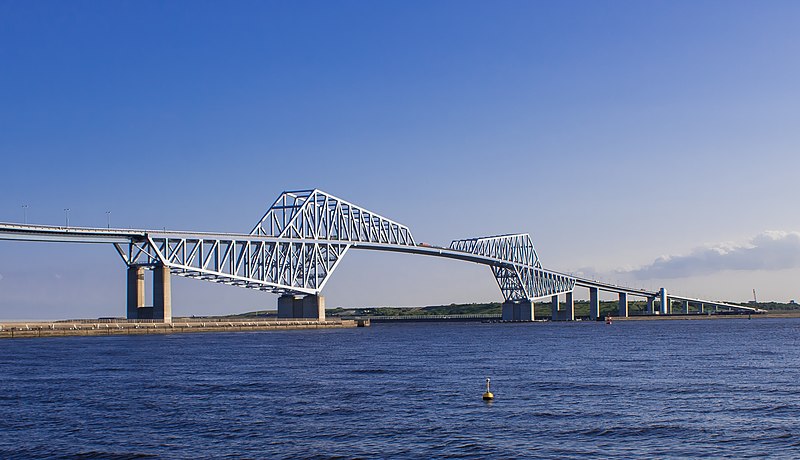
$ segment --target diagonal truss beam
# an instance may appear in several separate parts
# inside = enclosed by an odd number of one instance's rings
[[[504,235],[456,240],[451,242],[450,249],[469,253],[510,262],[510,264],[491,264],[492,272],[505,299],[511,301],[540,298],[570,292],[574,289],[575,279],[568,276],[543,269],[529,234],[512,234]]]

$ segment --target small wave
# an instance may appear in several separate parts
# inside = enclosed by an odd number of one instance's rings
[[[593,437],[614,437],[621,438],[647,436],[654,435],[657,437],[663,437],[667,436],[678,435],[685,432],[686,428],[675,425],[665,425],[655,424],[657,425],[639,426],[616,426],[569,430],[561,434],[570,435],[579,435]]]
[[[116,460],[123,460],[149,458],[156,458],[157,455],[138,453],[114,453],[98,451],[92,451],[88,452],[83,452],[75,455],[73,458],[83,460],[97,459]]]

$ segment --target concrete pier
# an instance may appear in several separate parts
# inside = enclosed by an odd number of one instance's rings
[[[172,319],[171,300],[171,284],[169,267],[159,266],[153,268],[153,306],[145,306],[145,266],[128,266],[127,275],[127,310],[126,318],[130,320],[160,320],[167,324],[171,323]]]
[[[278,318],[294,318],[294,313],[293,306],[294,304],[295,296],[290,294],[284,294],[279,297],[278,302],[278,312],[277,314]]]
[[[325,310],[325,301],[323,296],[319,295],[308,295],[302,298],[302,317],[306,319],[313,319],[321,321],[324,321],[326,317]]]
[[[526,299],[527,300],[513,301],[505,301],[502,305],[502,321],[531,321],[535,318],[534,303]]]
[[[296,296],[288,294],[279,297],[278,302],[278,318],[283,319],[294,319],[298,318],[309,319],[313,319],[321,321],[325,321],[325,301],[323,296],[317,295]]]
[[[683,301],[683,310],[684,314],[688,314],[689,312],[689,302],[687,301]]]
[[[139,308],[144,307],[145,286],[144,267],[140,266],[129,266],[127,270],[127,319],[139,319]]]
[[[157,320],[163,320],[163,322],[168,324],[172,322],[171,299],[171,288],[170,269],[166,266],[163,265],[153,268],[153,306],[152,319]]]
[[[565,306],[566,311],[565,320],[570,321],[574,321],[575,317],[574,310],[574,297],[573,292],[567,292],[566,295],[566,308]]]
[[[661,314],[671,314],[671,309],[669,304],[669,300],[666,288],[661,287],[660,292],[660,302],[661,300],[660,310]]]
[[[590,300],[589,304],[590,309],[589,314],[591,320],[597,320],[599,316],[600,309],[599,298],[599,293],[598,288],[589,288]]]
[[[627,293],[619,293],[619,301],[618,316],[623,317],[628,317],[629,315],[628,302],[627,297]]]
[[[554,294],[551,298],[551,318],[554,322],[555,321],[559,320],[559,296]]]
[[[654,312],[654,306],[655,298],[653,297],[647,297],[647,313],[652,315]]]

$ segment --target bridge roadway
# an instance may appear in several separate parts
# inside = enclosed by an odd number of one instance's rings
[[[316,238],[313,244],[332,245],[343,245],[347,248],[415,254],[446,258],[496,267],[532,269],[537,277],[557,277],[574,281],[573,287],[565,292],[526,299],[530,302],[545,299],[550,300],[553,319],[574,320],[574,286],[589,289],[590,315],[595,320],[599,315],[599,292],[615,293],[619,296],[619,316],[628,316],[628,296],[646,298],[650,314],[672,314],[673,302],[680,302],[682,313],[689,313],[690,304],[694,304],[697,312],[702,313],[708,308],[753,312],[763,311],[756,308],[668,294],[664,288],[656,291],[635,288],[583,278],[497,257],[430,245],[408,245]],[[308,239],[256,235],[252,234],[74,227],[0,223],[0,239],[5,240],[113,244],[126,263],[137,270],[159,266],[152,253],[145,263],[135,264],[134,245],[153,247],[170,248],[171,243],[180,242],[186,259],[187,242],[207,242],[213,247],[216,243],[218,260],[220,242],[226,242],[235,249],[237,244],[301,245],[309,243]],[[236,269],[224,274],[222,268],[207,270],[205,266],[187,267],[186,263],[170,259],[160,252],[158,256],[166,267],[167,280],[169,273],[285,294],[298,293],[316,295],[319,291],[298,288],[289,290],[278,288],[270,283],[261,283],[237,276]],[[161,286],[154,285],[154,292],[163,298],[153,300],[163,308],[171,309],[170,301],[169,282],[164,286],[164,273],[155,272],[154,283],[160,282]],[[137,278],[133,289],[140,298],[143,294],[143,273],[139,271],[133,275]],[[136,309],[143,309],[143,299],[135,298]],[[566,308],[561,309],[560,294],[566,295]],[[131,305],[131,286],[129,277],[129,317]],[[661,302],[657,312],[654,305],[656,298]],[[166,323],[171,314],[167,311]]]

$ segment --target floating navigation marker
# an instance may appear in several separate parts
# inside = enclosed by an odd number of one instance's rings
[[[483,395],[482,399],[486,401],[490,401],[494,399],[494,395],[493,394],[490,390],[490,378],[486,377],[486,391]]]

